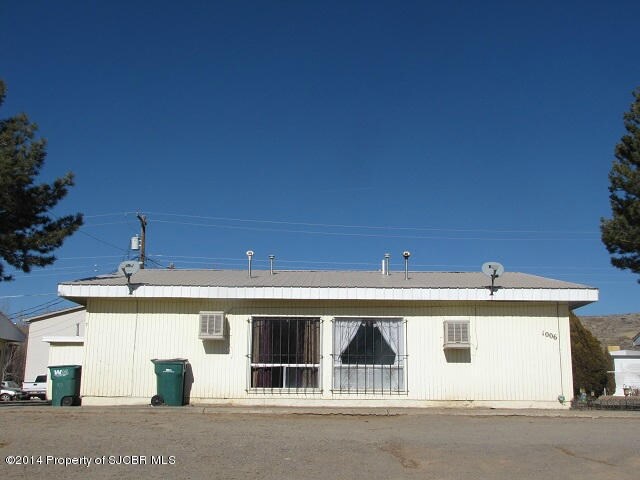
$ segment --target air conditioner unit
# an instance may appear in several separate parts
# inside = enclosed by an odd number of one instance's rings
[[[444,321],[444,348],[470,348],[469,321]]]
[[[224,312],[200,312],[199,316],[200,322],[199,339],[220,340],[224,339],[225,329],[225,319]]]

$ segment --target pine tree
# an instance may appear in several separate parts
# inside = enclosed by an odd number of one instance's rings
[[[5,119],[0,119],[0,258],[0,281],[12,280],[12,276],[5,273],[5,266],[3,262],[17,269],[28,272],[35,266],[41,267],[52,264],[55,260],[51,252],[62,245],[63,241],[82,225],[82,214],[77,214],[60,217],[53,216],[50,212],[67,193],[68,187],[73,186],[73,173],[68,173],[50,183],[36,184],[36,178],[42,169],[46,155],[46,140],[34,138],[38,126],[31,122],[24,113]],[[6,90],[4,82],[0,79],[0,106],[2,106]]]
[[[601,219],[601,228],[602,240],[611,255],[611,263],[618,268],[631,270],[632,272],[640,274],[640,87],[633,92],[635,99],[629,111],[624,114],[624,124],[627,131],[615,148],[615,159],[609,175],[610,184],[609,188],[612,213],[612,219]]]
[[[611,384],[608,377],[612,375],[607,373],[610,369],[609,362],[600,343],[594,335],[587,329],[582,324],[576,314],[570,313],[570,322],[571,352],[574,394],[578,394],[583,387],[589,393],[592,391],[598,396],[604,392],[605,387],[611,388]]]

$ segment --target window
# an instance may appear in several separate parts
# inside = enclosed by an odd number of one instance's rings
[[[341,318],[334,321],[333,372],[334,390],[342,392],[388,394],[405,393],[405,366],[406,360],[404,335],[405,323],[402,319],[362,318]]]
[[[469,333],[469,321],[444,321],[444,348],[470,348]]]
[[[319,318],[261,317],[253,317],[252,326],[251,367],[251,388],[258,389],[319,389],[319,371],[320,357],[319,350],[320,322]]]

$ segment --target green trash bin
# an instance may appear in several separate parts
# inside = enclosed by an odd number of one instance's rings
[[[157,380],[157,394],[151,398],[151,405],[156,406],[163,405],[176,406],[180,406],[184,405],[184,387],[186,366],[189,360],[183,359],[152,359]]]
[[[52,406],[76,406],[80,405],[81,365],[60,365],[49,367],[52,383]]]

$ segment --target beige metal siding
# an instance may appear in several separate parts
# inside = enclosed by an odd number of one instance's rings
[[[151,359],[187,358],[190,363],[194,379],[191,397],[233,398],[243,394],[245,389],[245,375],[247,323],[237,316],[228,316],[230,336],[224,341],[198,340],[199,324],[198,312],[204,310],[224,310],[224,305],[200,301],[142,300],[92,300],[90,304],[89,324],[86,337],[86,353],[82,394],[88,396],[152,397],[156,390],[156,379]]]
[[[314,396],[329,402],[335,399],[384,399],[389,397],[332,394],[332,320],[338,316],[402,317],[406,319],[408,393],[399,399],[418,401],[530,401],[555,402],[559,394],[571,398],[571,370],[567,307],[561,305],[538,303],[484,303],[372,302],[262,301],[258,300],[230,301],[170,299],[91,299],[88,306],[88,326],[86,335],[82,395],[94,397],[127,397],[146,399],[155,394],[156,384],[151,358],[187,358],[194,373],[191,399],[282,399],[286,396],[248,393],[249,321],[252,315],[320,316],[321,320],[321,362],[322,394]],[[443,348],[443,321],[462,319],[470,321],[471,347],[468,352],[446,354]],[[228,338],[224,341],[205,341],[198,339],[199,311],[226,311]],[[469,363],[455,363],[468,355]]]
[[[49,346],[48,355],[48,366],[65,365],[82,365],[84,352],[82,343],[53,343]],[[52,385],[51,376],[48,368],[46,368],[47,378],[47,398],[51,400]]]
[[[97,396],[131,396],[132,392],[131,388],[134,368],[133,359],[134,344],[136,335],[136,303],[124,300],[109,301],[96,300],[89,302],[96,310],[87,310],[87,325],[85,335],[85,353],[82,385],[81,389],[82,395]]]
[[[65,365],[82,365],[83,357],[83,345],[80,343],[52,343],[49,350],[48,366]]]
[[[555,305],[513,305],[432,308],[427,317],[411,318],[408,350],[412,358],[409,380],[410,389],[417,398],[435,400],[535,400],[554,401],[561,394],[570,399],[570,360],[568,322],[566,318],[558,319]],[[448,359],[443,346],[443,321],[458,319],[469,320],[471,341],[468,363],[455,363],[456,357],[463,357],[460,350]],[[556,340],[544,336],[545,331],[556,336]]]

